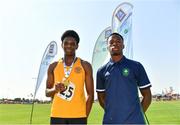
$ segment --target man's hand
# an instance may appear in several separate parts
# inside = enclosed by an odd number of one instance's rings
[[[58,92],[62,92],[66,90],[66,86],[62,83],[57,83],[55,86],[55,91]]]

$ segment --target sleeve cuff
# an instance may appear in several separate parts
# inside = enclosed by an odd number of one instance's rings
[[[104,89],[96,89],[96,92],[104,92],[106,90]]]
[[[148,84],[143,86],[139,86],[140,89],[148,88],[152,86],[151,85],[150,83]]]

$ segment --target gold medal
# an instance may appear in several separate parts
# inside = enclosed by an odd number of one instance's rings
[[[67,86],[68,86],[70,82],[69,81],[68,79],[65,79],[63,82],[64,85]]]

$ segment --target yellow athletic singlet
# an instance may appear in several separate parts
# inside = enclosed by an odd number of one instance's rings
[[[68,78],[68,83],[65,91],[61,93],[56,93],[54,96],[52,104],[51,113],[51,117],[70,118],[75,118],[86,117],[86,101],[84,91],[85,76],[85,72],[81,64],[81,59],[79,58],[78,57],[73,66],[70,74]],[[55,84],[59,82],[63,82],[62,83],[65,81],[65,77],[63,61],[61,60],[60,60],[54,70],[54,78]]]

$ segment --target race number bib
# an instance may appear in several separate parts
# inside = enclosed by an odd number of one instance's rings
[[[58,96],[63,99],[68,101],[72,101],[71,100],[73,97],[75,89],[75,86],[71,81],[67,87],[66,85],[66,90],[60,93],[58,93]]]

